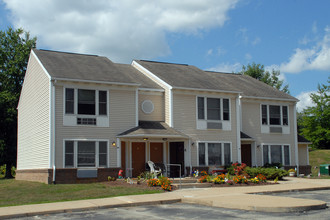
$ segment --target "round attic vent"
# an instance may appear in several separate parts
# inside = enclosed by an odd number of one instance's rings
[[[146,100],[142,102],[142,106],[140,107],[142,107],[142,111],[147,114],[148,114],[152,113],[154,109],[154,105],[153,105],[152,101],[148,100]]]

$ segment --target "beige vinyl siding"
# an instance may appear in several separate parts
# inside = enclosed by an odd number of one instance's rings
[[[139,111],[139,120],[150,121],[164,121],[165,119],[165,115],[164,98],[164,94],[163,92],[159,92],[155,93],[155,92],[149,94],[146,92],[139,92],[139,107],[138,105]],[[148,114],[144,113],[142,110],[142,103],[146,100],[150,100],[153,104],[154,105],[154,109],[152,113]]]
[[[56,86],[56,144],[56,166],[59,168],[63,167],[63,159],[64,155],[63,148],[63,140],[69,139],[84,140],[90,139],[91,140],[108,140],[110,149],[109,153],[110,167],[117,167],[117,147],[111,146],[111,143],[116,140],[117,135],[127,130],[136,126],[136,108],[135,103],[136,90],[128,87],[127,89],[108,86],[102,88],[103,91],[107,87],[109,91],[109,109],[110,107],[109,127],[81,126],[63,126],[63,90],[64,92],[63,86]],[[89,84],[90,88],[98,89],[98,85],[94,84]],[[85,86],[82,83],[81,86]]]
[[[23,86],[21,93],[18,110],[18,130],[17,163],[17,170],[26,169],[34,169],[49,168],[50,136],[50,90],[49,92],[50,81],[48,77],[33,55],[31,54],[26,73]]]
[[[256,142],[256,146],[263,144],[290,144],[290,153],[291,165],[295,165],[295,138],[293,126],[294,126],[293,118],[294,104],[287,102],[282,102],[259,100],[242,100],[241,104],[242,112],[242,131],[252,137]],[[269,134],[261,133],[261,104],[265,104],[270,105],[268,104],[279,105],[287,105],[289,108],[289,118],[290,134],[273,134],[275,133]],[[256,148],[256,161],[259,166],[262,165],[262,147]]]
[[[307,151],[308,145],[306,144],[298,144],[298,155],[299,165],[301,166],[308,165],[308,160]]]
[[[182,132],[192,138],[192,142],[196,142],[191,148],[191,154],[192,166],[197,166],[197,150],[198,142],[209,141],[230,142],[232,147],[232,161],[235,162],[238,160],[237,155],[237,136],[236,109],[236,96],[231,96],[227,94],[215,94],[207,93],[197,94],[192,94],[188,92],[174,92],[173,97],[173,116],[174,128]],[[212,129],[204,130],[200,130],[196,129],[196,95],[206,96],[210,95],[215,96],[222,98],[230,98],[231,102],[230,101],[231,109],[230,115],[231,123],[231,131],[218,130]]]

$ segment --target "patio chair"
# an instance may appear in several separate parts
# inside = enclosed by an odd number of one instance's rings
[[[157,179],[157,177],[162,171],[160,168],[156,169],[154,162],[150,161],[148,161],[148,164],[150,168],[150,172],[153,173],[155,179],[156,177]]]

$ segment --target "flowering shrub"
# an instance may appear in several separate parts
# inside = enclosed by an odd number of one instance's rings
[[[225,180],[226,184],[231,185],[235,184],[234,183],[234,181],[233,180],[229,180],[227,179]]]
[[[236,175],[238,176],[234,176],[233,179],[234,183],[238,184],[241,183],[248,183],[248,181],[244,176]]]
[[[158,179],[150,179],[147,181],[147,185],[150,187],[152,187],[159,186],[160,182]]]
[[[209,180],[208,175],[205,175],[201,177],[201,179],[200,177],[198,181],[201,183],[208,182],[208,178]]]
[[[245,163],[239,164],[240,163],[235,163],[233,164],[232,165],[232,166],[234,170],[235,175],[241,175],[246,167],[247,165]]]
[[[226,176],[224,174],[220,174],[222,175],[218,175],[215,179],[214,177],[213,182],[216,184],[224,184],[225,182],[225,180]]]
[[[209,174],[205,171],[201,171],[200,174],[202,176],[207,176]]]
[[[258,178],[256,176],[255,178],[251,178],[250,181],[251,183],[258,184],[260,182]]]
[[[172,185],[171,187],[172,181],[168,180],[170,179],[166,177],[161,177],[159,180],[159,184],[160,184],[162,189],[166,191],[171,191],[172,189]]]
[[[267,182],[267,181],[266,177],[262,174],[259,174],[255,177],[261,182]]]

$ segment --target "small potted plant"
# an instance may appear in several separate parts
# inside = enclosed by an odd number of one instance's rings
[[[289,174],[290,177],[294,177],[296,174],[296,173],[295,169],[290,169],[288,170]]]

